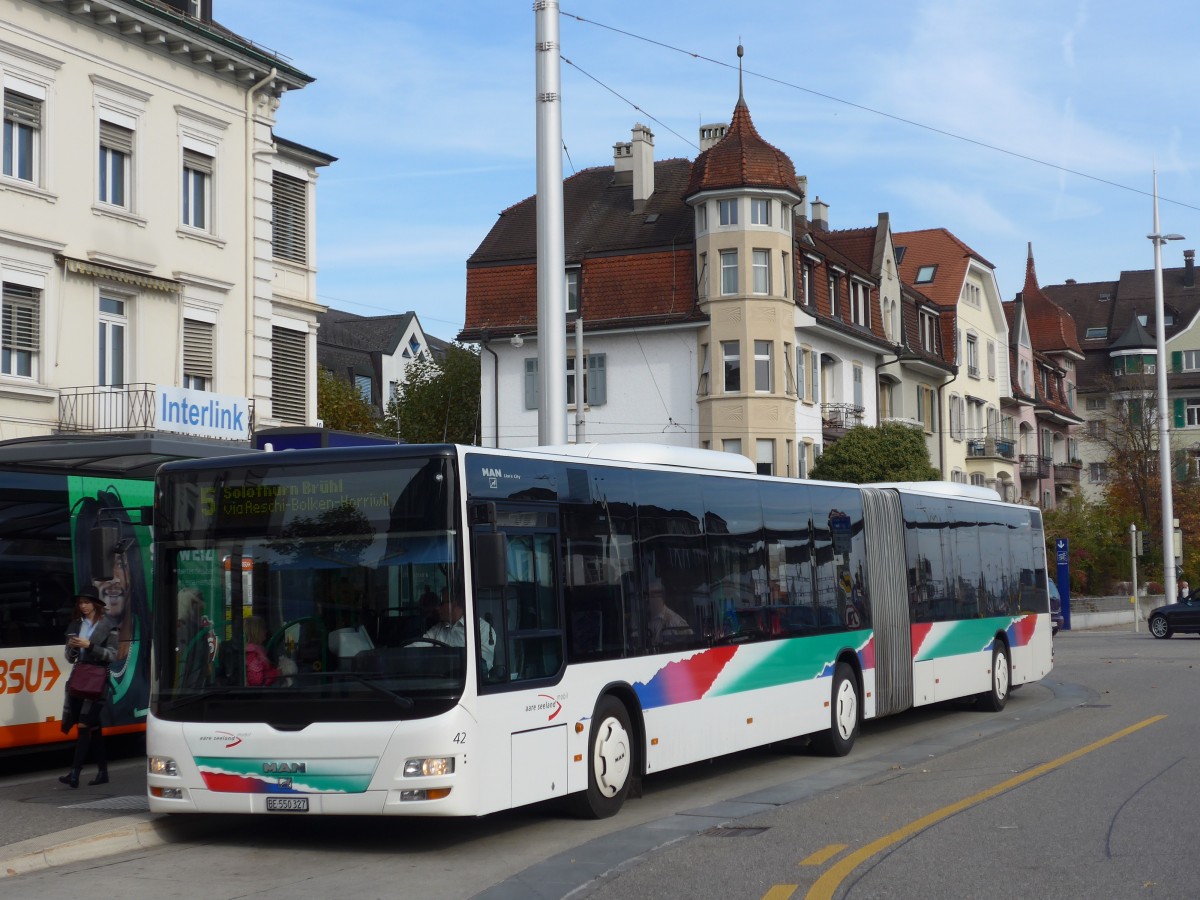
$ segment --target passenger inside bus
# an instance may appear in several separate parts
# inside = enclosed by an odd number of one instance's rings
[[[661,582],[652,582],[648,588],[647,593],[649,618],[648,619],[648,629],[651,645],[678,642],[691,637],[693,633],[689,624],[684,617],[667,606],[665,600],[665,589]]]

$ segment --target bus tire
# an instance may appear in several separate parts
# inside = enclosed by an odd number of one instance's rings
[[[1004,709],[1011,689],[1011,665],[1007,646],[1003,641],[997,640],[994,644],[991,669],[991,686],[990,690],[977,695],[977,700],[984,709],[998,713]]]
[[[824,755],[841,757],[849,754],[855,742],[861,719],[861,704],[857,680],[852,667],[844,662],[837,662],[834,671],[831,694],[830,729],[816,733],[812,738],[815,748]]]
[[[581,818],[601,819],[615,815],[623,805],[635,776],[634,764],[635,750],[633,744],[634,736],[626,706],[610,694],[599,699],[594,713],[589,734],[588,759],[588,784],[586,790],[568,796],[568,807],[573,814]]]

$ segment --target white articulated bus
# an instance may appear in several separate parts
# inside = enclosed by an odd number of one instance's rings
[[[988,492],[938,483],[860,486],[757,476],[731,454],[633,445],[510,451],[446,445],[402,445],[272,453],[164,465],[156,481],[154,678],[147,738],[149,800],[155,812],[479,815],[560,796],[587,817],[613,815],[645,774],[805,734],[830,753],[848,753],[863,720],[961,696],[999,711],[1013,685],[1039,680],[1051,670],[1051,632],[1041,512],[985,498]]]

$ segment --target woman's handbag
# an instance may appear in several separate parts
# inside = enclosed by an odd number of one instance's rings
[[[73,697],[89,700],[97,700],[103,697],[108,677],[108,666],[81,662],[75,664],[68,679],[66,687],[67,693]]]

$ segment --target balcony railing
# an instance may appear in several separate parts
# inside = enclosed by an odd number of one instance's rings
[[[984,457],[1001,458],[1011,461],[1015,459],[1015,447],[1012,439],[988,437],[969,440],[967,446],[969,457]]]
[[[101,433],[110,434],[152,431],[157,429],[155,395],[155,384],[137,383],[115,388],[96,386],[63,387],[59,392],[58,428],[60,432]],[[254,432],[254,406],[250,400],[248,414],[250,434]]]
[[[823,430],[831,431],[844,431],[863,424],[865,407],[850,404],[840,403],[824,403],[821,408]]]
[[[1059,462],[1054,465],[1055,472],[1054,477],[1055,483],[1074,484],[1078,484],[1080,480],[1082,464],[1079,462]]]
[[[1037,478],[1044,478],[1049,476],[1051,463],[1051,458],[1033,454],[1021,454],[1020,459],[1020,472],[1022,477]]]

